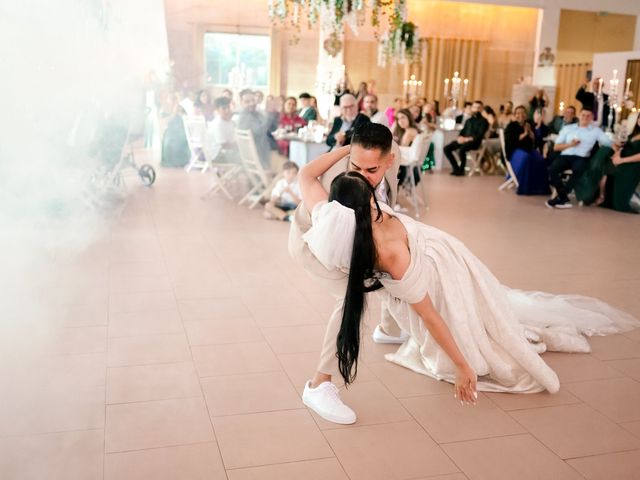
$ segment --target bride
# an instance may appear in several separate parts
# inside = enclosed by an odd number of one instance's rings
[[[388,298],[391,312],[400,326],[409,336],[396,353],[387,355],[387,359],[425,375],[455,384],[454,395],[464,404],[475,403],[478,391],[530,393],[546,390],[555,394],[559,389],[558,377],[539,355],[545,351],[588,352],[590,348],[585,336],[610,334],[640,327],[639,320],[596,299],[577,295],[552,295],[541,292],[524,292],[504,286],[460,241],[444,232],[397,213],[376,199],[374,189],[361,174],[352,171],[337,175],[327,193],[318,179],[332,166],[331,159],[324,154],[305,166],[298,175],[304,204],[312,216],[312,226],[304,236],[310,250],[327,268],[338,268],[350,272],[337,342],[337,354],[340,373],[346,384],[353,382],[357,373],[362,315],[366,305],[366,293],[380,288]]]

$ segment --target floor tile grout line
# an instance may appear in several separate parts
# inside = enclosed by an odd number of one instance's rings
[[[250,469],[266,467],[270,467],[282,465],[292,465],[318,461],[335,459],[337,460],[335,456],[331,457],[316,457],[308,459],[290,461],[273,463],[268,463],[256,465],[245,466],[228,468],[227,470],[230,471],[246,470]]]
[[[0,439],[4,439],[26,437],[31,437],[53,435],[81,432],[96,432],[105,430],[102,428],[87,428],[85,429],[63,430],[59,430],[47,432],[27,432],[5,435],[7,434],[0,435]]]
[[[510,412],[506,412],[509,416],[525,430],[526,434],[530,435],[537,442],[546,450],[552,454],[555,457],[564,463],[568,467],[575,471],[577,473],[582,476],[579,472],[564,459],[558,454],[548,445],[533,432],[531,431],[524,425],[515,418]],[[547,408],[546,406],[541,408]]]
[[[314,417],[310,412],[308,407],[306,407],[302,401],[301,395],[298,392],[293,381],[289,376],[286,371],[282,362],[278,355],[274,353],[270,344],[268,344],[270,349],[280,365],[283,372],[288,379],[290,384],[298,396],[300,402],[316,427],[317,431],[319,432],[323,439],[326,444],[333,454],[342,469],[347,477],[350,478],[345,467],[338,456],[333,447],[320,427],[318,423]]]
[[[226,470],[220,444],[217,437],[215,428],[204,390],[198,374],[193,354],[192,345],[190,344],[188,335],[184,323],[184,319],[180,310],[177,298],[176,299],[175,285],[172,283],[173,298],[176,303],[176,307],[180,318],[184,334],[189,350],[189,352],[196,376],[198,379],[198,384],[200,388],[201,397],[207,413],[212,434],[215,441],[220,461],[225,472],[225,476],[228,480],[228,476]],[[156,220],[152,210],[151,215],[157,238],[159,235]],[[163,257],[163,263],[166,269],[168,270],[164,254]]]
[[[181,447],[185,447],[197,445],[204,445],[212,443],[219,444],[215,439],[208,441],[200,441],[181,443],[168,443],[164,445],[153,446],[144,448],[140,448],[121,450],[116,450],[108,452],[105,451],[105,456],[110,455],[115,455],[126,454],[136,452],[140,452]]]

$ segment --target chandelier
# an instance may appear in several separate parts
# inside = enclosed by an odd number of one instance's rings
[[[269,15],[272,22],[287,27],[291,27],[299,33],[304,22],[310,29],[319,24],[322,28],[335,43],[340,42],[344,34],[344,23],[348,24],[353,32],[357,34],[358,27],[365,25],[368,21],[375,29],[375,35],[381,46],[379,50],[379,63],[384,63],[380,57],[391,58],[403,57],[416,54],[413,47],[417,45],[417,30],[414,25],[407,22],[407,0],[269,0]],[[384,34],[380,35],[380,27],[384,27]],[[293,42],[297,41],[296,35]]]

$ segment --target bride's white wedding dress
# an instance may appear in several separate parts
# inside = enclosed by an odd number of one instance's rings
[[[388,360],[428,376],[454,383],[455,367],[427,330],[421,319],[410,304],[420,302],[427,294],[448,326],[458,346],[478,376],[478,391],[529,393],[547,390],[553,393],[559,390],[558,376],[539,356],[545,351],[574,352],[589,352],[590,348],[585,336],[612,334],[640,327],[640,322],[630,315],[614,308],[597,299],[578,295],[553,295],[541,292],[529,292],[512,289],[501,284],[483,263],[469,251],[463,243],[447,233],[416,221],[381,204],[384,211],[398,218],[407,230],[411,261],[402,279],[394,280],[387,274],[381,274],[380,280],[384,287],[381,295],[388,295],[391,312],[401,328],[411,336],[395,353],[385,356]],[[354,235],[349,230],[351,210],[341,206],[337,209],[324,202],[314,207],[312,228],[305,237],[313,254],[328,267],[346,268]]]

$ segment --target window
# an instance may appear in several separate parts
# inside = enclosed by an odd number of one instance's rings
[[[269,36],[261,35],[246,35],[222,33],[205,33],[204,42],[205,65],[208,84],[235,88],[252,87],[268,87],[269,78],[270,54],[271,45]]]

